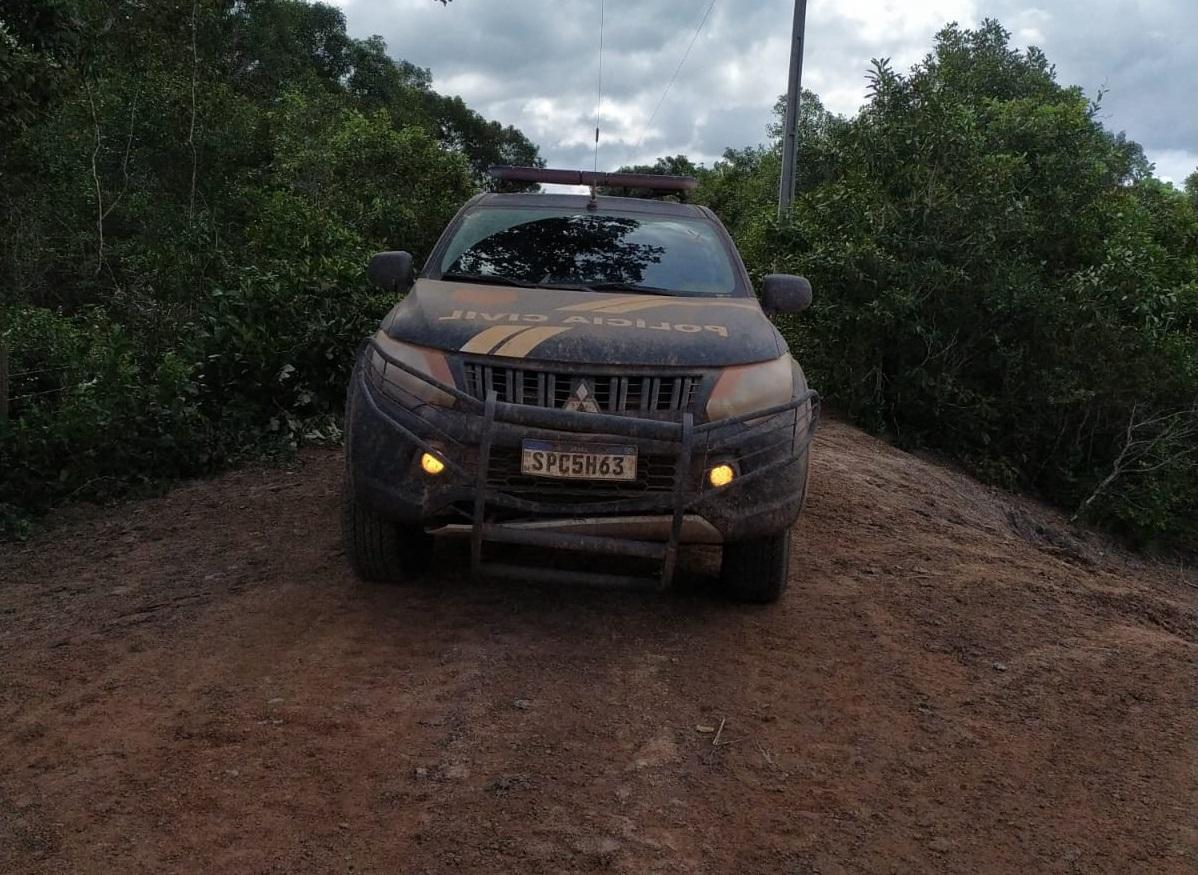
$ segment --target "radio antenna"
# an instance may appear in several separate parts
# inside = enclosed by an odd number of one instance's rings
[[[604,37],[605,13],[605,0],[600,0],[600,18],[597,99],[595,122],[594,171],[598,171],[598,162],[600,131],[600,114],[602,98],[602,84]]]

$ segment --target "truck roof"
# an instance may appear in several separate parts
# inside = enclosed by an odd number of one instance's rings
[[[470,205],[489,206],[534,206],[539,207],[585,209],[592,199],[589,195],[572,194],[518,193],[485,193],[474,198]],[[710,213],[701,206],[654,199],[600,196],[595,199],[599,211],[643,212],[659,215],[674,215],[710,218]]]

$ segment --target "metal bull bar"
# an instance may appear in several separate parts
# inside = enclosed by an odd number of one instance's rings
[[[785,457],[745,472],[724,489],[734,489],[794,462],[796,454],[812,443],[819,415],[819,394],[810,388],[791,401],[746,415],[695,425],[691,412],[684,412],[681,421],[663,421],[601,413],[590,413],[501,402],[493,389],[483,401],[399,361],[371,338],[362,347],[386,363],[454,398],[460,409],[479,417],[461,430],[444,427],[429,418],[417,418],[430,435],[421,435],[398,420],[372,397],[375,387],[367,378],[365,397],[371,408],[411,443],[445,461],[448,471],[473,482],[470,523],[471,575],[487,575],[546,582],[569,582],[640,588],[648,582],[646,578],[483,561],[483,545],[489,542],[650,559],[662,563],[657,585],[665,589],[673,579],[684,521],[688,510],[704,493],[690,484],[693,462],[753,436],[764,440],[781,431],[783,436],[738,458],[790,447]],[[489,508],[500,508],[544,515],[615,514],[662,510],[666,493],[582,502],[541,502],[513,495],[488,482],[496,430],[501,423],[522,428],[582,433],[598,439],[631,438],[675,455],[673,486],[668,496],[671,524],[666,542],[544,531],[487,521]],[[476,470],[472,473],[445,451],[447,443],[463,448],[475,442],[479,450]],[[801,435],[799,409],[810,402],[810,413]],[[410,407],[414,410],[427,403],[412,394]],[[789,412],[795,415],[780,425],[771,420]]]

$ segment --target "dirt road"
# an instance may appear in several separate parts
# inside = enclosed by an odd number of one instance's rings
[[[831,423],[816,443],[811,501],[797,528],[791,588],[777,607],[731,606],[714,593],[715,556],[701,551],[688,557],[682,592],[663,596],[465,582],[465,548],[443,549],[439,579],[412,589],[361,585],[348,575],[337,528],[340,454],[311,450],[290,472],[242,472],[181,487],[167,496],[64,522],[28,545],[0,548],[0,872],[659,872],[748,873],[981,872],[1177,873],[1198,871],[1196,575],[1118,556],[1068,535],[1060,517]]]

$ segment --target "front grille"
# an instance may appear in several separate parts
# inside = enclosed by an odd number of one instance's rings
[[[609,481],[561,479],[529,476],[521,473],[521,451],[516,448],[494,448],[490,460],[487,479],[488,485],[520,497],[534,498],[538,500],[566,502],[610,498],[625,498],[651,493],[670,493],[674,487],[675,457],[666,455],[642,455],[638,459],[636,480],[623,482]]]
[[[593,399],[602,412],[624,414],[674,412],[691,409],[703,378],[693,375],[667,376],[641,375],[592,375],[487,365],[476,362],[464,362],[465,392],[483,401],[491,390],[495,391],[499,401],[510,403],[560,409],[564,407],[581,380],[586,380]]]

